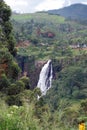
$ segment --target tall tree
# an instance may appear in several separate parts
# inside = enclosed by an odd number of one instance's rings
[[[2,0],[0,0],[0,28],[2,31],[2,33],[4,37],[3,39],[5,40],[1,40],[2,44],[6,47],[7,47],[10,53],[14,56],[16,52],[15,49],[15,42],[14,38],[12,34],[12,26],[10,21],[11,11],[10,7]],[[4,41],[4,45],[3,43]]]
[[[3,91],[1,90],[5,91],[6,87],[10,86],[8,85],[12,83],[13,79],[16,80],[18,76],[19,69],[18,65],[15,61],[14,59],[16,59],[12,56],[15,56],[16,52],[15,51],[15,41],[14,37],[12,33],[12,27],[10,19],[11,14],[11,10],[9,6],[2,0],[0,0],[0,91]]]

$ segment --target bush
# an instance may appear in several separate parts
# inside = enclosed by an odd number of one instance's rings
[[[24,84],[26,89],[29,89],[30,84],[29,86],[30,82],[28,81],[30,81],[28,77],[24,76],[19,80],[22,81]]]
[[[1,78],[0,79],[0,90],[4,92],[6,92],[6,90],[10,84],[9,80],[5,74],[2,74]]]

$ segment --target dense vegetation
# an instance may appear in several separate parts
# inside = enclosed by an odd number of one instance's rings
[[[12,18],[12,22],[14,29],[14,35],[18,44],[16,45],[18,48],[18,54],[27,56],[31,55],[35,56],[36,59],[40,59],[45,60],[49,58],[53,58],[53,57],[57,59],[61,57],[69,56],[78,55],[82,53],[85,53],[85,49],[84,51],[81,51],[81,49],[75,50],[72,49],[72,46],[76,46],[82,48],[85,46],[87,46],[87,35],[86,37],[87,30],[87,26],[85,25],[79,24],[78,22],[74,21],[70,21],[60,16],[55,15],[51,15],[47,13],[43,12],[37,12],[39,13],[31,14],[13,14],[11,20]]]
[[[78,129],[78,121],[84,119],[87,123],[87,93],[86,95],[87,89],[87,53],[86,48],[87,42],[87,38],[86,34],[87,30],[87,25],[78,24],[76,21],[71,21],[67,20],[63,17],[55,15],[49,15],[48,13],[40,12],[33,14],[13,14],[11,18],[11,11],[9,6],[7,6],[3,0],[1,0],[0,3],[0,107],[0,130],[74,130]],[[30,64],[29,69],[34,69],[34,64],[33,66],[34,61],[52,59],[54,76],[53,79],[52,88],[48,91],[46,95],[37,100],[37,95],[41,95],[40,89],[33,87],[35,89],[31,89],[31,82],[29,78],[26,74],[21,76],[20,75],[21,71],[23,71],[19,67],[16,58],[16,56],[30,57]],[[80,45],[76,49],[72,49],[70,45]]]

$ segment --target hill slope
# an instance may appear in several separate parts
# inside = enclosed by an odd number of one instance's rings
[[[53,10],[49,10],[48,13],[60,15],[65,17],[68,18],[70,17],[72,19],[87,19],[87,12],[86,14],[87,10],[87,5],[81,4],[73,4],[73,5],[59,9]]]
[[[22,14],[16,15],[16,14],[11,17],[12,18],[12,22],[13,24],[15,37],[17,41],[18,44],[19,42],[19,45],[18,46],[23,44],[21,43],[27,44],[27,48],[22,46],[20,46],[18,54],[25,55],[33,55],[38,59],[48,59],[52,57],[58,58],[68,56],[66,55],[70,56],[71,53],[73,53],[69,47],[71,45],[78,45],[78,42],[82,47],[82,44],[87,44],[87,39],[86,35],[87,31],[87,25],[82,25],[78,23],[75,21],[66,20],[65,18],[57,15],[53,15],[43,12],[38,12],[40,13],[28,14]],[[75,51],[74,54],[75,56]],[[29,48],[28,46],[29,44]]]

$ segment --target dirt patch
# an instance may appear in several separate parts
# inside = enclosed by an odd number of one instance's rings
[[[15,47],[22,47],[26,48],[27,47],[31,44],[30,41],[25,41],[17,43],[17,46]]]

